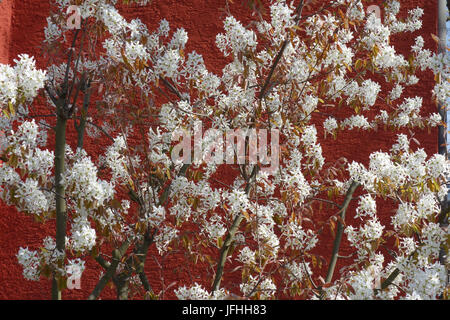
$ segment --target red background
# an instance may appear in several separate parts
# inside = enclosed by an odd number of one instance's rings
[[[225,0],[154,0],[151,6],[144,8],[134,6],[123,7],[121,11],[129,19],[138,17],[152,29],[164,18],[169,20],[172,31],[179,27],[184,27],[189,35],[187,51],[194,50],[203,55],[207,67],[219,74],[226,62],[215,46],[215,35],[222,31],[224,14],[221,10],[225,5]],[[27,281],[22,276],[22,267],[18,264],[16,256],[19,247],[39,248],[45,235],[54,235],[54,229],[51,223],[44,225],[36,223],[30,218],[0,203],[0,289],[0,299],[48,299],[50,295],[50,281],[44,280],[39,282]],[[40,61],[39,46],[44,38],[43,32],[50,7],[48,0],[3,0],[0,4],[0,63],[12,63],[19,53],[27,53],[36,57],[39,66]],[[377,150],[387,151],[395,140],[395,134],[381,130],[373,133],[359,132],[355,131],[341,134],[338,140],[327,139],[321,142],[327,162],[341,157],[366,163],[370,153]],[[401,2],[402,9],[420,7],[425,11],[422,30],[406,37],[393,37],[391,41],[399,51],[408,50],[413,42],[414,37],[419,34],[423,36],[429,49],[436,50],[435,43],[431,40],[430,33],[437,34],[437,0],[406,0]],[[87,269],[83,275],[80,290],[65,290],[62,296],[66,299],[79,299],[86,298],[95,286],[99,276],[99,266],[94,262],[88,260]],[[424,112],[437,110],[431,98],[433,79],[429,73],[419,76],[421,80],[418,84],[408,89],[407,96],[414,96],[415,92],[424,97]],[[429,133],[425,131],[417,131],[415,136],[428,154],[437,153],[437,130],[433,130]],[[152,267],[153,262],[149,259],[146,268],[147,276],[157,292],[160,286],[161,280],[158,270]],[[235,0],[231,8],[232,13],[239,19],[248,19],[250,11]],[[179,282],[171,291],[188,279],[187,273],[173,273],[166,275],[166,285],[173,281]],[[332,246],[332,240],[329,234],[320,247],[320,252],[328,259]],[[380,207],[380,218],[387,223],[393,207],[379,203]],[[183,263],[182,257],[169,259],[166,263],[168,269],[174,268]],[[114,290],[107,288],[102,295],[102,299],[115,298]],[[88,153],[93,152],[98,148],[87,141],[86,146]],[[341,255],[350,252],[344,241]],[[381,5],[382,1],[374,1],[373,4]],[[340,261],[337,268],[341,267],[344,261]],[[69,132],[69,140],[75,136]],[[349,210],[354,210],[355,201]],[[323,132],[319,129],[320,137]]]

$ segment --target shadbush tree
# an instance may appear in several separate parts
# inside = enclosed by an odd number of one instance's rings
[[[224,31],[216,36],[216,44],[228,62],[220,75],[208,70],[200,53],[184,51],[189,36],[183,28],[172,31],[165,19],[152,31],[139,19],[128,21],[118,12],[115,0],[56,0],[44,31],[43,57],[47,64],[44,70],[37,68],[33,57],[23,54],[14,60],[15,66],[0,65],[0,122],[5,141],[0,170],[0,199],[42,223],[56,219],[56,234],[46,236],[40,249],[19,248],[17,257],[26,280],[52,279],[52,297],[59,300],[69,281],[82,275],[86,259],[95,259],[104,270],[89,299],[97,299],[106,285],[113,282],[120,300],[145,292],[144,298],[162,299],[171,292],[181,299],[270,298],[345,299],[433,299],[448,296],[446,258],[449,238],[446,226],[447,213],[440,204],[446,197],[449,166],[444,155],[430,154],[417,147],[413,132],[442,124],[440,114],[421,112],[423,97],[407,95],[405,88],[419,82],[422,77],[435,77],[433,95],[443,102],[449,95],[447,56],[424,49],[424,39],[419,35],[407,56],[399,54],[389,38],[395,34],[408,35],[421,28],[422,8],[413,9],[399,17],[400,1],[386,0],[383,19],[366,11],[362,0],[254,2],[255,18],[247,27],[230,14],[223,20]],[[324,132],[327,139],[339,139],[342,131],[371,131],[385,128],[399,133],[389,152],[374,151],[365,165],[348,158],[331,163],[319,143]],[[201,274],[204,282],[179,283],[154,291],[145,272],[149,253],[156,264],[169,254],[181,255],[190,274]],[[334,236],[333,251],[325,259],[316,253],[324,229],[330,228]],[[354,250],[345,269],[336,269],[342,237],[346,237]],[[86,135],[111,141],[107,148],[90,154],[83,147]],[[396,205],[389,222],[381,222],[377,206],[380,202]],[[233,130],[239,143],[229,143],[224,151],[224,134]],[[77,141],[69,141],[66,133],[74,125]],[[360,222],[350,226],[345,219],[350,215]],[[219,180],[217,172],[225,172],[228,181]],[[315,215],[325,205],[328,215]],[[264,155],[264,145],[270,143],[270,152]],[[356,210],[348,210],[352,201],[357,203]],[[149,1],[123,1],[147,5]],[[239,275],[222,281],[227,274]],[[316,269],[323,264],[323,275]],[[223,1],[226,8],[234,4]]]

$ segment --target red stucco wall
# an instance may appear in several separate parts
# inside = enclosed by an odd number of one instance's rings
[[[138,17],[151,28],[157,25],[160,19],[165,18],[170,22],[172,28],[184,27],[189,35],[187,51],[195,50],[203,55],[207,67],[218,73],[226,62],[214,45],[215,35],[222,30],[222,23],[224,0],[154,0],[152,5],[146,8],[134,7],[127,7],[122,10],[127,18]],[[25,247],[36,248],[40,246],[45,235],[54,235],[54,229],[51,223],[44,226],[35,222],[30,218],[0,203],[0,288],[0,299],[47,299],[50,295],[50,281],[31,282],[23,279],[21,266],[17,262],[16,255],[20,246]],[[43,30],[50,7],[48,0],[3,0],[0,4],[0,63],[9,63],[21,53],[28,53],[35,56],[39,64],[39,45],[44,38]],[[344,157],[366,163],[370,153],[380,149],[387,151],[395,139],[396,135],[382,130],[374,133],[354,132],[341,134],[339,141],[327,140],[322,143],[325,157],[329,160]],[[414,36],[420,34],[424,37],[429,48],[435,50],[435,43],[431,40],[430,33],[436,34],[437,16],[437,0],[401,0],[403,9],[421,6],[425,11],[422,30],[406,37],[392,37],[391,42],[399,49],[408,49],[413,42]],[[88,260],[87,269],[83,276],[80,290],[66,290],[63,298],[86,298],[94,287],[99,275],[99,267],[94,263]],[[432,111],[436,108],[431,98],[433,80],[430,74],[426,74],[418,84],[407,90],[411,97],[417,92],[424,96],[424,109]],[[427,153],[437,153],[437,131],[432,129],[431,133],[424,131],[417,132],[416,136]],[[149,258],[146,270],[150,282],[158,292],[161,281],[158,269],[152,267],[153,262]],[[240,1],[236,0],[232,11],[238,18],[246,19],[250,12],[240,5]],[[327,239],[318,249],[327,259],[331,251],[332,243],[330,235],[324,234]],[[188,275],[168,272],[164,283],[187,280]],[[169,270],[183,263],[182,258],[172,258],[165,262]],[[381,207],[383,220],[388,221],[392,208],[386,205]],[[102,293],[102,298],[114,298],[114,291],[109,288]],[[98,148],[87,141],[86,149],[91,152]],[[344,244],[342,255],[348,254],[349,248]],[[340,261],[337,268],[340,268],[345,261]],[[382,1],[375,1],[372,3],[381,5]],[[69,133],[69,139],[75,135]],[[327,154],[333,155],[328,159]]]

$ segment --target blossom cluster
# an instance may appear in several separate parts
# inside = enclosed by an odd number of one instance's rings
[[[17,59],[14,59],[15,64],[14,68],[10,65],[0,64],[0,108],[4,109],[9,103],[14,106],[18,103],[31,102],[36,96],[39,90],[44,87],[44,82],[46,79],[46,72],[36,68],[36,63],[33,57],[26,54],[20,54]],[[13,109],[8,112],[14,113]]]

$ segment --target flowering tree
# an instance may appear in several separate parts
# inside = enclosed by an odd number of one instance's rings
[[[56,0],[45,31],[44,50],[47,65],[45,71],[37,69],[33,58],[21,54],[13,66],[0,65],[0,106],[4,114],[0,122],[6,141],[0,169],[1,199],[40,222],[56,219],[56,237],[47,236],[39,250],[20,248],[17,256],[26,280],[53,279],[52,298],[59,299],[70,278],[82,276],[86,259],[95,259],[104,270],[89,299],[96,299],[108,283],[113,282],[119,299],[127,299],[143,290],[147,298],[164,298],[169,289],[180,299],[220,299],[234,297],[265,299],[284,297],[318,299],[433,299],[447,296],[447,212],[440,206],[447,194],[446,181],[450,168],[443,154],[427,155],[422,148],[413,148],[416,139],[404,129],[434,127],[442,123],[439,114],[421,114],[422,98],[406,96],[403,89],[420,81],[419,75],[432,73],[436,80],[433,95],[444,102],[449,93],[447,56],[424,49],[424,39],[419,35],[406,58],[388,41],[394,33],[406,34],[421,28],[422,8],[410,10],[403,21],[397,17],[400,11],[399,1],[386,0],[384,20],[365,12],[362,0],[262,2],[255,20],[246,27],[230,14],[224,19],[224,32],[216,36],[216,45],[229,61],[219,76],[207,70],[201,55],[195,52],[184,53],[188,37],[184,28],[171,32],[168,21],[162,20],[157,30],[151,31],[139,19],[128,21],[116,10],[116,0]],[[328,139],[348,130],[372,131],[382,127],[400,131],[389,152],[375,151],[366,166],[346,158],[331,164],[322,153],[317,128],[323,129]],[[182,256],[190,273],[200,274],[206,282],[178,283],[154,292],[144,270],[149,252],[157,264],[172,253]],[[331,256],[324,259],[315,252],[323,228],[332,228],[335,237]],[[342,237],[346,237],[354,250],[347,267],[335,271]],[[94,139],[107,137],[111,143],[106,149],[91,155],[83,148],[86,133]],[[377,201],[395,204],[396,210],[388,223],[380,223]],[[238,144],[230,143],[223,155],[223,132],[239,130]],[[327,219],[319,220],[315,214],[321,204],[329,205]],[[72,24],[80,28],[68,29],[67,10],[77,4]],[[77,141],[69,141],[65,133],[74,125]],[[263,156],[260,151],[270,137],[271,153]],[[345,222],[350,214],[361,222],[352,226]],[[54,148],[48,150],[47,135],[54,139]],[[317,264],[324,264],[327,273],[317,273]],[[218,172],[226,172],[228,181],[218,180]],[[238,277],[222,282],[224,276],[238,273]],[[356,212],[348,209],[352,201],[357,202]],[[190,148],[191,132],[194,136],[194,148]],[[391,90],[382,95],[381,87]],[[146,6],[149,1],[134,1]],[[203,136],[200,126],[208,129]]]

